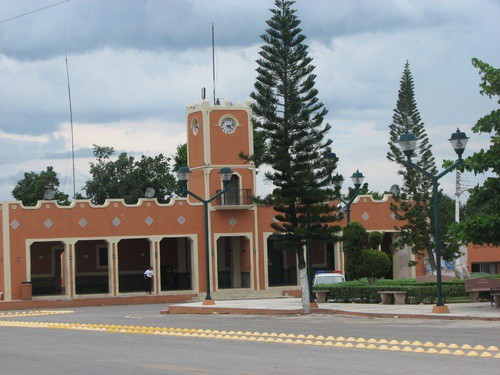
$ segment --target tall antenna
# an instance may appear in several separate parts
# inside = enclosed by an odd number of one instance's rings
[[[214,25],[212,22],[212,47],[213,67],[213,94],[214,106],[216,103],[216,97],[215,84],[216,80],[215,69],[215,36]]]
[[[65,42],[65,58],[67,78],[68,95],[69,101],[70,120],[71,138],[72,159],[73,185],[73,197],[77,196],[76,195],[75,170],[75,165],[74,142],[73,120],[72,111],[72,103],[71,98],[70,81],[68,64],[67,51],[67,47]],[[66,39],[66,27],[65,29],[65,41]]]

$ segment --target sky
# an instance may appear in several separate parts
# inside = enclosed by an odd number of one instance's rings
[[[200,87],[206,87],[208,99],[213,101],[211,25],[215,25],[216,51],[216,97],[245,102],[253,90],[259,52],[274,0],[0,0],[0,200],[12,200],[11,190],[27,171],[39,172],[53,165],[61,182],[61,190],[73,196],[70,118],[65,54],[68,58],[74,137],[76,192],[88,179],[93,145],[108,146],[135,156],[175,153],[176,146],[186,141],[186,105],[200,101]],[[479,95],[479,73],[470,63],[474,56],[498,68],[500,57],[500,1],[490,0],[301,0],[294,5],[315,67],[317,95],[329,112],[325,119],[332,127],[329,137],[333,140],[333,150],[340,159],[337,171],[346,178],[343,189],[351,185],[349,176],[359,168],[372,190],[382,192],[401,182],[397,165],[387,160],[389,133],[404,65],[409,62],[415,85],[415,98],[439,168],[442,161],[456,156],[448,140],[457,127],[470,137],[464,156],[488,147],[490,136],[473,134],[471,129],[478,119],[495,108],[495,100]],[[451,196],[455,191],[455,176],[452,172],[440,181],[444,191]],[[464,175],[469,186],[480,182],[482,176]],[[259,180],[258,193],[267,193],[272,185]]]

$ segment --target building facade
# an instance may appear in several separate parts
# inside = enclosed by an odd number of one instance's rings
[[[234,171],[227,193],[209,204],[208,224],[209,242],[208,267],[206,263],[204,205],[191,197],[173,199],[167,204],[159,204],[155,198],[144,198],[134,205],[127,205],[121,200],[107,200],[104,205],[93,205],[89,200],[74,200],[70,206],[60,206],[53,201],[39,201],[36,207],[24,207],[20,201],[2,202],[0,206],[0,289],[4,302],[23,299],[23,288],[29,281],[33,300],[55,299],[78,300],[93,298],[124,298],[144,295],[144,271],[151,265],[155,273],[153,296],[172,296],[179,301],[202,298],[207,289],[206,277],[208,268],[212,294],[216,296],[240,292],[249,295],[300,289],[296,253],[292,250],[283,250],[274,246],[275,239],[271,226],[275,214],[271,208],[255,206],[250,199],[256,192],[256,167],[242,159],[239,154],[253,154],[253,132],[249,104],[233,104],[227,100],[221,105],[210,105],[208,101],[187,106],[186,125],[189,166],[192,172],[188,184],[189,190],[204,199],[209,199],[223,188],[219,173],[221,168],[229,167]],[[418,269],[406,266],[413,257],[409,251],[403,250],[392,256],[390,250],[397,223],[390,209],[391,197],[386,195],[380,202],[370,196],[358,196],[351,207],[351,220],[361,222],[368,231],[385,232],[381,249],[391,255],[393,266],[390,277],[405,278],[418,276]],[[312,269],[343,269],[342,243],[333,244],[316,242],[312,246]]]

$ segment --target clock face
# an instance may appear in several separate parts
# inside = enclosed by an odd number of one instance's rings
[[[227,134],[233,134],[236,129],[236,122],[233,118],[229,117],[224,117],[226,118],[223,118],[220,124],[222,131]]]
[[[197,135],[199,131],[200,127],[200,126],[197,119],[194,119],[192,125],[192,130],[194,135]]]

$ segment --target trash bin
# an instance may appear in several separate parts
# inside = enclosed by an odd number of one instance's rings
[[[27,281],[21,283],[21,296],[22,300],[31,300],[32,298],[32,283]]]

